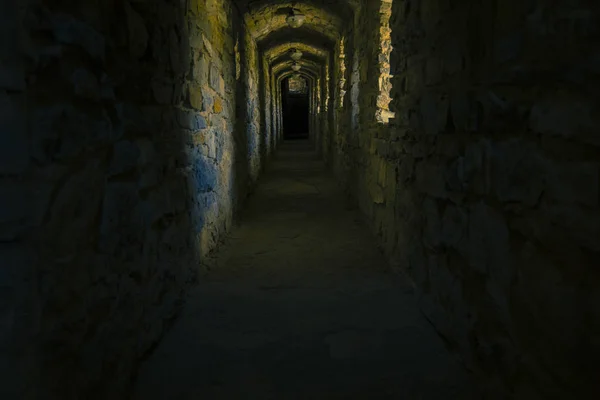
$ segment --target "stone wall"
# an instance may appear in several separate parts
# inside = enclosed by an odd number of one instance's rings
[[[260,62],[258,46],[249,29],[244,29],[244,44],[245,50],[242,57],[245,72],[243,75],[243,81],[245,92],[241,103],[245,105],[245,114],[240,119],[241,129],[245,129],[245,135],[247,142],[247,164],[249,167],[249,172],[248,189],[256,182],[261,171],[263,151],[262,148],[265,144],[260,131],[261,126],[260,99]]]
[[[3,3],[0,18],[3,42],[0,55],[0,120],[3,132],[0,148],[0,235],[2,303],[0,310],[0,345],[9,358],[0,357],[0,373],[9,380],[1,389],[0,398],[96,399],[124,398],[138,362],[159,338],[177,312],[186,286],[195,279],[203,258],[230,226],[245,174],[236,175],[234,165],[248,166],[234,126],[237,88],[234,48],[239,18],[228,0],[89,2],[78,3],[44,0]]]
[[[269,159],[272,154],[275,147],[274,138],[271,127],[271,120],[272,116],[271,111],[271,102],[272,92],[270,84],[269,65],[268,61],[265,56],[261,53],[261,66],[260,70],[261,76],[260,87],[265,89],[260,91],[262,96],[261,105],[262,116],[261,131],[262,135],[261,136],[264,144],[263,149],[263,158],[264,162]]]
[[[0,374],[2,378],[0,389],[0,397],[9,399],[18,398],[20,389],[24,384],[21,372],[23,357],[23,353],[28,339],[22,335],[30,328],[31,322],[27,315],[30,308],[30,299],[26,296],[33,288],[32,278],[34,274],[30,249],[23,237],[29,223],[28,219],[40,219],[41,215],[31,215],[29,208],[35,199],[26,195],[32,190],[24,184],[29,163],[29,145],[27,139],[26,84],[25,74],[26,60],[20,48],[26,38],[21,25],[25,18],[24,10],[13,1],[3,5],[0,15],[0,73],[0,321]]]
[[[599,83],[600,6],[586,0],[551,4],[536,1],[464,2],[396,0],[392,10],[392,109],[397,117],[388,125],[375,123],[377,87],[372,67],[377,43],[361,41],[360,37],[376,37],[376,16],[362,19],[348,36],[348,61],[359,54],[350,67],[350,98],[341,114],[353,118],[343,148],[339,146],[336,153],[352,160],[338,168],[338,174],[348,177],[348,185],[394,266],[408,275],[418,288],[424,313],[471,368],[480,373],[493,398],[587,398],[583,393],[597,393],[600,349],[599,276],[597,269],[600,246],[600,218],[599,195],[600,154],[598,93]]]

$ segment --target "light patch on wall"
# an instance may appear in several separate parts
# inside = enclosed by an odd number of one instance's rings
[[[320,91],[321,85],[321,78],[318,78],[316,81],[316,88],[318,88],[316,92],[317,104],[317,113],[320,113],[321,111],[321,89]]]
[[[297,94],[306,94],[307,92],[307,83],[305,79],[298,75],[293,75],[288,79],[289,89],[290,93]]]
[[[346,71],[345,56],[345,39],[343,36],[340,41],[338,58],[339,56],[339,73],[340,77],[339,86],[339,107],[342,108],[344,107],[344,99],[346,91],[346,82],[345,75]]]
[[[239,38],[238,38],[234,47],[235,57],[235,76],[236,80],[239,80],[241,76],[241,58],[239,48]]]
[[[381,123],[388,123],[390,118],[394,118],[395,114],[389,110],[389,106],[391,99],[391,93],[392,85],[391,80],[392,76],[390,72],[390,58],[392,50],[390,21],[392,9],[392,3],[388,0],[381,0],[380,11],[380,44],[379,63],[380,73],[378,85],[379,85],[379,93],[377,101],[377,121]]]
[[[329,104],[330,98],[330,77],[329,64],[325,64],[325,98],[324,111],[328,111]]]

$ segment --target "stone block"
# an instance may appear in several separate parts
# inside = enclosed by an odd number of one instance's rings
[[[209,55],[211,59],[216,59],[217,57],[211,42],[210,41],[203,33],[202,35],[202,40],[207,54]]]
[[[206,119],[201,115],[197,112],[193,110],[188,110],[178,109],[176,112],[176,116],[177,122],[179,127],[190,130],[195,131],[201,130],[207,127]]]
[[[218,160],[218,147],[217,140],[214,129],[208,129],[203,136],[202,143],[202,151],[203,155],[214,160]]]
[[[204,107],[204,102],[202,93],[201,86],[193,84],[188,85],[188,97],[191,107],[198,111],[207,111]]]
[[[203,104],[202,105],[202,111],[211,112],[213,111],[213,109],[215,98],[212,91],[210,89],[203,87],[201,91]]]
[[[223,105],[222,101],[220,97],[216,97],[214,101],[213,109],[214,113],[221,113],[223,110]]]
[[[215,190],[218,182],[218,171],[214,161],[209,158],[200,155],[193,160],[192,178],[194,181],[197,192],[206,192]]]
[[[210,81],[210,85],[216,92],[222,96],[225,94],[225,89],[224,80],[221,73],[220,69],[213,63],[211,63],[209,77]]]
[[[202,53],[198,53],[193,55],[192,78],[197,82],[204,84],[208,82],[209,70],[209,61],[206,55]]]

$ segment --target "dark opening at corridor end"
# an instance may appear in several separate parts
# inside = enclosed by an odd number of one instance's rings
[[[305,79],[299,76],[293,76],[283,80],[281,84],[282,88],[284,139],[304,139],[308,138],[309,126],[309,93],[308,85]]]

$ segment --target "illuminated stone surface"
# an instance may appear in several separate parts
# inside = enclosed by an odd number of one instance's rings
[[[436,0],[225,0],[86,2],[41,0],[3,3],[0,18],[0,120],[0,281],[2,300],[0,310],[0,372],[7,383],[0,386],[1,399],[128,399],[135,372],[178,314],[184,298],[243,211],[284,137],[284,95],[281,88],[293,74],[290,49],[302,50],[300,75],[307,83],[309,141],[361,214],[392,267],[414,283],[422,312],[487,389],[497,398],[583,398],[600,391],[597,381],[600,352],[600,301],[597,269],[600,246],[600,152],[598,99],[600,6],[594,2],[543,2],[539,1],[463,2]],[[343,360],[354,350],[375,349],[374,339],[352,329],[335,329],[319,341],[334,360]],[[293,5],[307,18],[301,28],[289,28],[285,19]],[[317,264],[347,256],[322,250]],[[337,232],[314,242],[315,247],[335,241]],[[260,334],[248,339],[249,346],[267,339]],[[345,249],[350,256],[361,249],[354,243]]]

